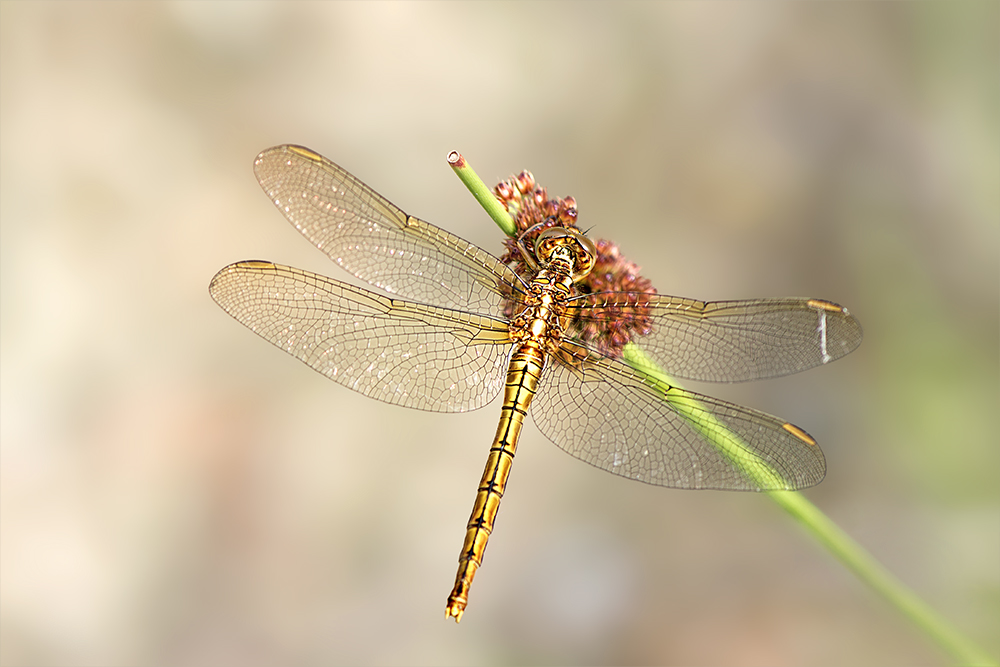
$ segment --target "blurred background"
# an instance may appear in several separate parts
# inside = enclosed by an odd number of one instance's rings
[[[319,3],[3,3],[0,7],[0,281],[2,316],[0,396],[0,664],[9,665],[542,664],[912,665],[945,663],[946,656],[848,573],[763,495],[669,490],[627,482],[569,458],[528,426],[493,538],[461,626],[442,618],[468,516],[498,415],[498,404],[464,415],[429,414],[380,404],[330,382],[241,327],[210,300],[206,287],[215,271],[236,259],[268,259],[345,279],[345,274],[295,232],[264,197],[251,172],[255,154],[276,143],[299,142],[335,160],[406,210],[500,254],[500,234],[445,164],[447,151],[460,149],[489,184],[527,167],[552,195],[577,197],[582,227],[616,242],[662,293],[706,299],[799,295],[830,299],[847,306],[866,327],[863,347],[835,365],[768,382],[692,388],[780,415],[813,433],[827,454],[828,476],[806,495],[932,606],[996,654],[1000,645],[1000,459],[995,425],[1000,392],[998,3]]]

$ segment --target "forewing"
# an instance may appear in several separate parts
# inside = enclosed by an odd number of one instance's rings
[[[388,403],[431,411],[458,412],[480,408],[495,397],[505,380],[509,347],[507,324],[488,317],[413,303],[378,294],[312,273],[267,262],[238,262],[222,269],[212,280],[209,293],[224,310],[256,333],[338,383],[363,394]]]
[[[737,382],[781,376],[801,371],[839,359],[859,347],[863,335],[861,325],[844,307],[820,299],[792,298],[707,302],[661,295],[650,296],[632,293],[606,293],[580,297],[571,302],[569,315],[580,322],[601,329],[616,326],[614,320],[624,308],[626,313],[639,300],[648,299],[651,330],[647,336],[634,336],[633,341],[669,375],[698,381]]]
[[[306,148],[290,145],[282,145],[265,150],[255,160],[255,173],[261,186],[275,205],[306,238],[349,272],[388,293],[423,303],[490,315],[500,315],[504,295],[521,289],[521,281],[512,270],[486,251],[438,227],[408,215],[338,165]]]
[[[820,449],[804,431],[764,413],[662,384],[654,388],[655,382],[624,364],[566,342],[561,350],[552,356],[529,411],[541,432],[566,452],[590,464],[623,477],[665,487],[692,489],[752,490],[798,489],[818,484],[825,475],[825,461]]]

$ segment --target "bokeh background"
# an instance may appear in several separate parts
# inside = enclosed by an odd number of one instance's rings
[[[252,159],[268,145],[300,142],[334,159],[405,209],[498,253],[501,238],[444,162],[448,150],[461,149],[489,184],[527,167],[555,195],[577,197],[584,229],[617,242],[663,293],[710,299],[797,295],[827,298],[848,306],[866,327],[863,347],[839,363],[794,377],[746,385],[693,387],[788,418],[818,437],[828,458],[828,477],[807,495],[937,610],[996,654],[1000,645],[1000,460],[996,424],[1000,393],[1000,149],[1000,6],[996,2],[531,4],[227,3],[3,3],[0,7],[0,266],[2,309],[0,400],[0,662],[5,665],[541,664],[912,665],[946,663],[947,657],[857,581],[762,495],[664,490],[615,478],[564,455],[528,426],[498,524],[460,627],[442,619],[463,532],[498,414],[497,405],[466,415],[427,414],[383,405],[331,383],[236,324],[209,299],[206,286],[216,270],[238,259],[268,259],[346,278],[276,213],[253,179]]]

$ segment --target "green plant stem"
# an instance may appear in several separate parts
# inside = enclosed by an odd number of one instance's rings
[[[707,409],[688,393],[678,391],[681,387],[648,357],[637,344],[630,342],[623,347],[622,358],[629,366],[643,374],[646,383],[664,398],[668,404],[723,455],[735,467],[761,489],[788,489],[789,485],[781,475],[750,449],[740,437],[731,431]]]
[[[923,601],[802,494],[792,491],[773,491],[766,494],[789,513],[833,555],[859,578],[915,624],[953,658],[957,664],[994,666],[998,663],[972,640],[961,633]]]
[[[448,162],[459,178],[494,221],[507,236],[514,236],[516,232],[515,224],[504,205],[500,202],[466,161],[464,157],[457,151],[452,151],[448,156]]]
[[[933,640],[959,664],[997,666],[998,662],[931,608],[806,498],[796,491],[766,491],[768,496],[786,511],[838,560]],[[689,397],[679,398],[671,389],[681,387],[634,344],[630,342],[623,352],[623,360],[648,378],[647,383],[661,393],[674,410],[691,424],[746,476],[762,487],[780,487],[780,476],[743,445],[739,437],[726,429],[714,415]],[[462,181],[504,233],[513,237],[516,228],[506,210],[460,154],[453,152],[449,157],[449,163]]]

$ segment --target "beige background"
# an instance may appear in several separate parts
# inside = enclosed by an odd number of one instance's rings
[[[799,376],[744,386],[695,387],[787,418],[816,435],[828,457],[828,477],[807,495],[939,611],[996,653],[1000,612],[1000,504],[997,443],[1000,195],[997,3],[292,4],[6,3],[0,5],[2,284],[0,528],[0,660],[4,665],[554,664],[939,665],[945,656],[835,562],[762,495],[664,490],[617,479],[564,455],[528,426],[499,523],[461,626],[442,619],[464,527],[497,417],[497,405],[466,415],[427,414],[381,405],[329,382],[240,327],[209,300],[206,287],[216,269],[241,258],[269,259],[345,278],[341,271],[294,232],[262,195],[250,170],[255,153],[279,142],[303,143],[345,166],[405,209],[499,253],[499,235],[445,164],[447,151],[461,149],[488,182],[528,167],[554,194],[578,197],[582,226],[617,242],[663,293],[710,299],[794,295],[824,297],[847,305],[866,327],[863,347],[844,361]]]

